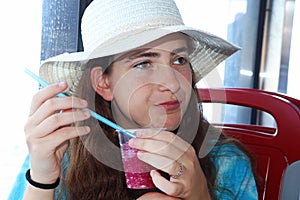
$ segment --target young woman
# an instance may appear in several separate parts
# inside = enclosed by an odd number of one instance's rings
[[[40,90],[33,98],[28,120],[25,126],[25,131],[30,157],[30,168],[25,176],[29,182],[24,195],[24,199],[174,199],[257,199],[255,179],[252,169],[252,163],[247,151],[236,141],[226,137],[218,130],[213,128],[203,119],[202,112],[198,108],[198,94],[194,89],[194,85],[220,62],[237,50],[234,46],[215,36],[184,26],[176,6],[172,0],[161,1],[153,0],[126,1],[122,0],[94,0],[87,9],[82,20],[82,29],[85,52],[70,54],[64,54],[48,60],[42,64],[40,71],[41,77],[53,84]],[[121,161],[118,138],[114,129],[92,118],[88,108],[126,128],[151,128],[145,131],[137,131],[137,137],[129,141],[130,147],[138,149],[138,158],[154,167],[150,174],[156,189],[135,190],[127,188]],[[64,91],[70,96],[58,98],[54,96]]]

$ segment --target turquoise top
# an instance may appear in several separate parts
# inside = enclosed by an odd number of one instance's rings
[[[224,200],[254,200],[258,199],[258,197],[255,180],[251,169],[251,165],[249,160],[247,156],[233,144],[223,144],[225,145],[216,146],[213,148],[209,155],[217,170],[217,174],[215,192],[217,199]],[[8,199],[11,200],[21,200],[23,196],[27,183],[25,176],[26,171],[29,167],[29,157],[27,156],[14,185]]]
[[[224,144],[226,145],[215,146],[210,153],[210,157],[216,168],[217,173],[215,193],[218,199],[223,200],[233,200],[231,199],[240,200],[251,200],[258,199],[258,195],[257,191],[256,184],[252,171],[251,164],[248,157],[239,149],[233,144]]]

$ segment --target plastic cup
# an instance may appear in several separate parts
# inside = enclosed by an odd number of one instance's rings
[[[138,150],[130,147],[129,148],[128,141],[132,138],[120,132],[121,131],[117,131],[119,139],[121,151],[123,165],[126,179],[127,188],[134,189],[144,189],[155,188],[155,186],[150,175],[150,171],[155,168],[154,167],[138,159],[137,154]],[[126,131],[129,131],[134,134],[138,130],[136,129],[129,129]]]

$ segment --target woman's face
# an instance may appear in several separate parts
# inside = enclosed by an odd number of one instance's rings
[[[189,49],[188,44],[184,35],[176,33],[164,37],[135,50],[129,52],[118,56],[111,66],[110,71],[107,77],[109,85],[113,93],[112,108],[114,118],[118,124],[126,128],[146,127],[165,128],[168,130],[174,130],[179,126],[181,119],[189,101],[191,95],[192,75],[189,59]]]

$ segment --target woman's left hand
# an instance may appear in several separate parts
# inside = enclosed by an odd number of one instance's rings
[[[138,156],[139,159],[153,166],[158,169],[167,173],[172,177],[168,180],[161,175],[157,170],[151,170],[151,176],[153,181],[156,186],[167,195],[184,199],[210,199],[209,190],[208,190],[206,178],[202,170],[197,156],[193,147],[188,143],[173,133],[168,131],[159,131],[150,129],[137,132],[137,138],[134,138],[129,141],[129,145],[133,148],[139,149]]]

